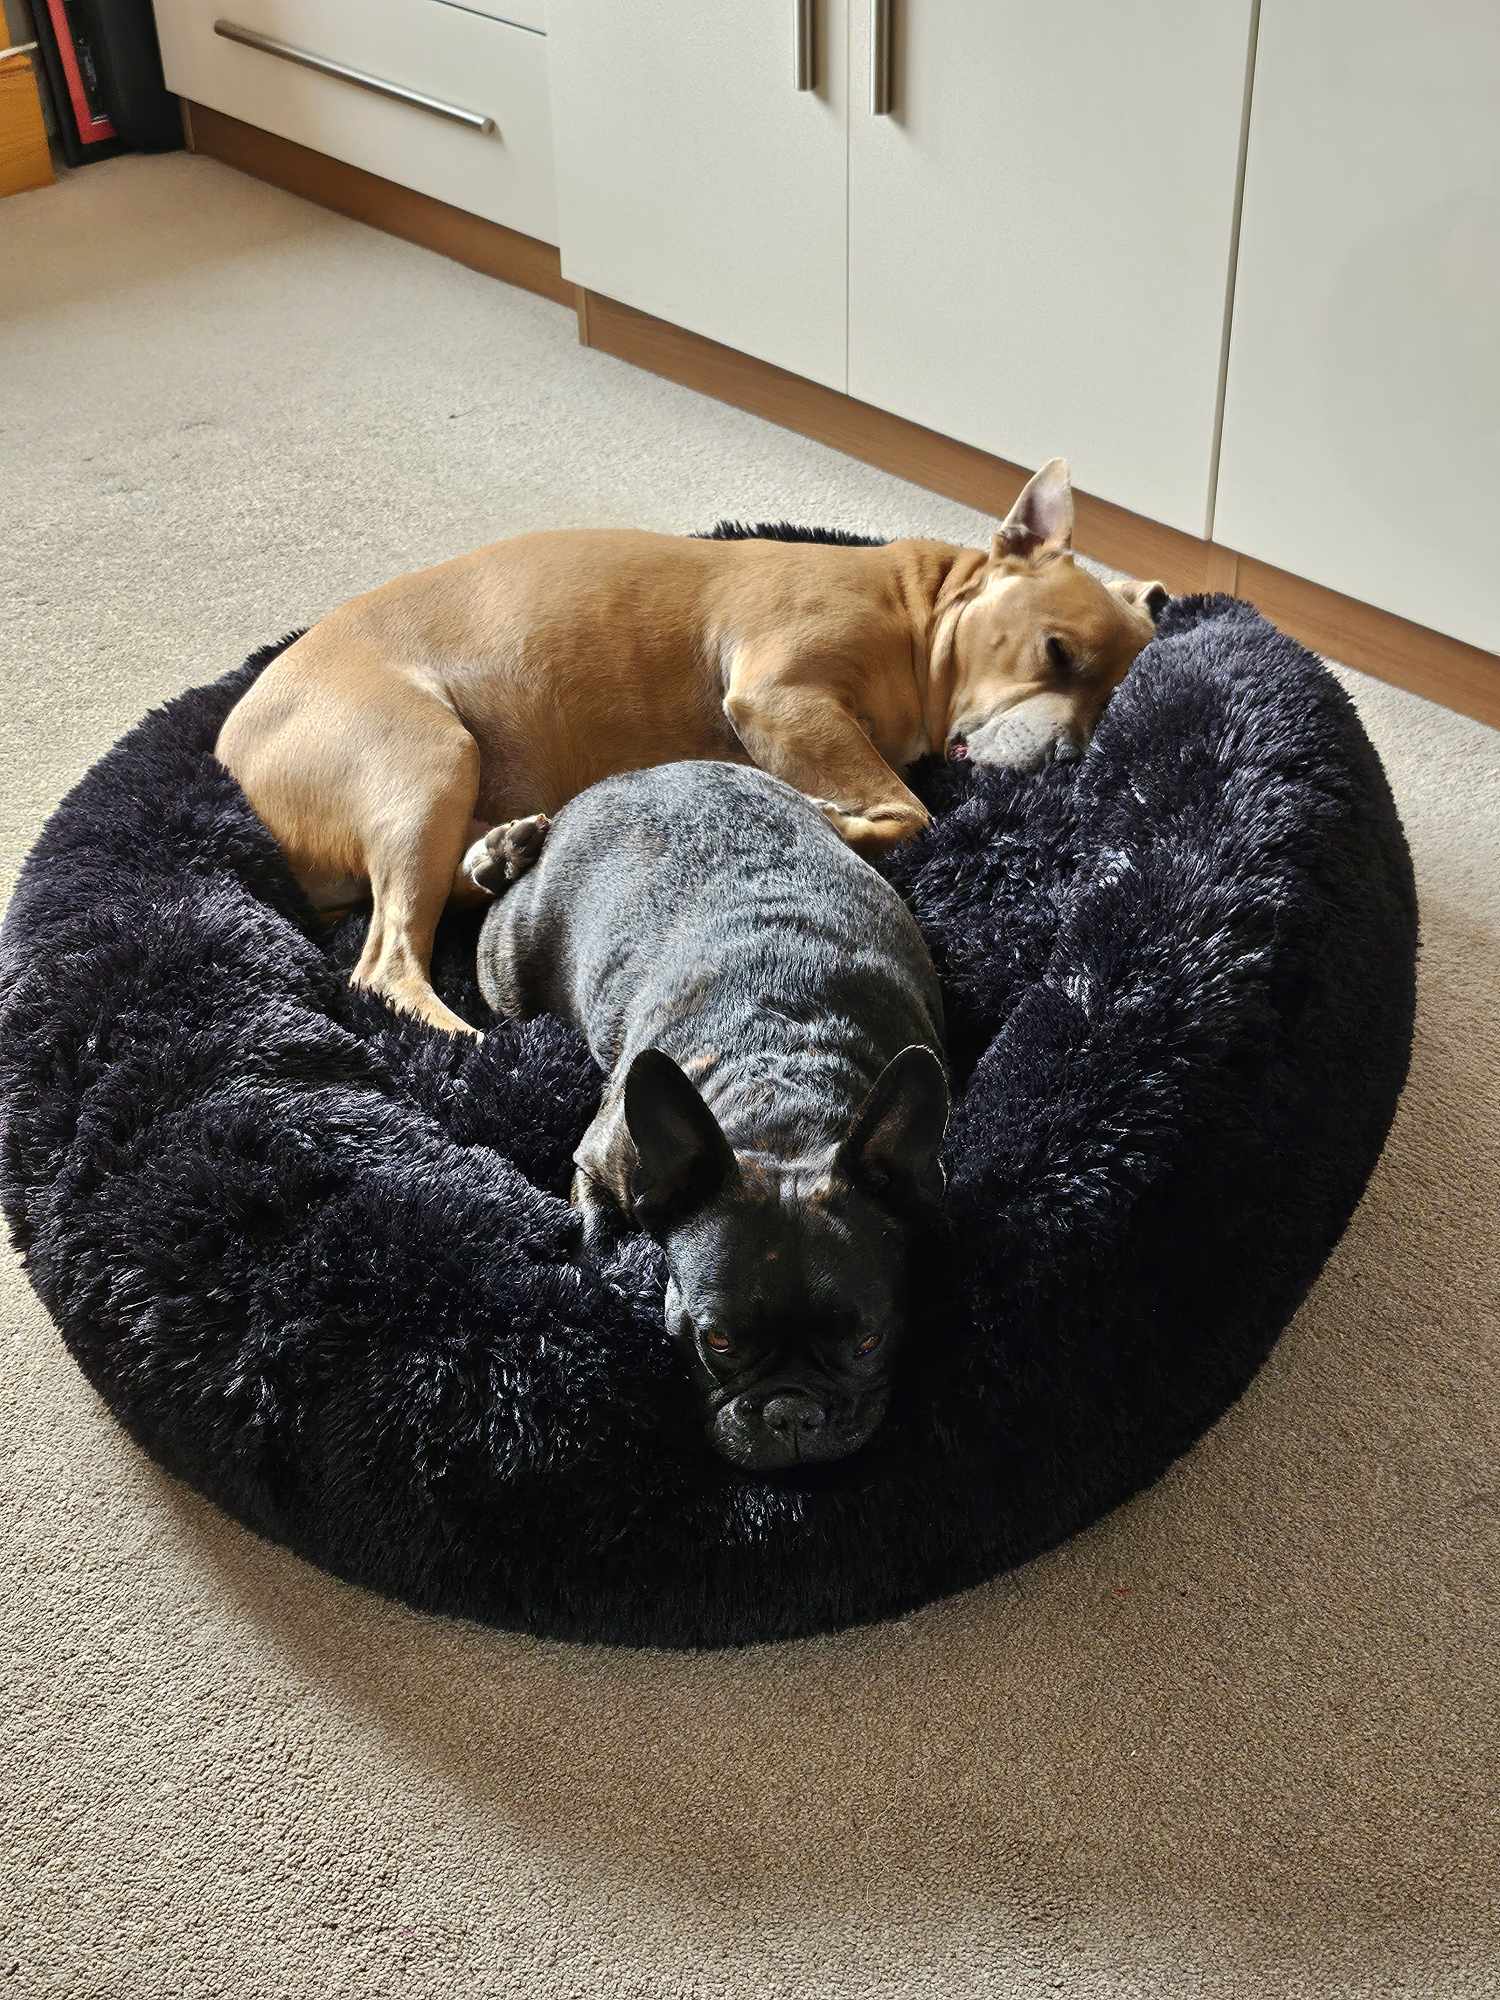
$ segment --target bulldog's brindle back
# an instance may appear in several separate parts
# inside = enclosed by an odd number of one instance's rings
[[[695,760],[606,779],[571,801],[547,830],[540,860],[492,908],[480,933],[480,984],[491,1007],[513,1017],[551,1011],[579,1025],[608,1080],[599,1110],[576,1154],[575,1196],[594,1240],[621,1223],[649,1230],[663,1245],[670,1274],[665,1313],[701,1396],[711,1443],[732,1462],[757,1470],[849,1454],[869,1438],[887,1409],[891,1365],[903,1331],[905,1266],[912,1225],[942,1194],[938,1152],[947,1116],[939,984],[920,932],[902,900],[801,794],[754,768]]]

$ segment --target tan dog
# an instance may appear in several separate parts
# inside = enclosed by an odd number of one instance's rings
[[[691,757],[753,762],[819,800],[851,845],[873,853],[922,831],[929,815],[896,772],[930,751],[1022,767],[1080,749],[1152,628],[1167,592],[1158,584],[1102,584],[1071,558],[1072,502],[1067,465],[1054,459],[1032,478],[986,553],[918,539],[872,548],[602,531],[524,535],[397,580],[334,610],[270,665],[228,716],[216,747],[312,899],[325,908],[373,893],[371,926],[354,979],[444,1030],[468,1031],[429,983],[432,933],[448,899],[480,900],[514,821],[550,812],[605,775]]]

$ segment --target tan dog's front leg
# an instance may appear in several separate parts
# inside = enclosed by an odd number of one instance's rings
[[[931,823],[928,811],[881,756],[844,700],[831,690],[808,686],[789,686],[771,682],[743,689],[732,683],[724,709],[743,746],[757,765],[814,798],[850,845],[863,854],[880,853],[920,833]]]

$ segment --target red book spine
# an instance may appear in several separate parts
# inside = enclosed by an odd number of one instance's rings
[[[79,64],[71,25],[67,17],[65,0],[45,0],[66,82],[78,136],[82,144],[96,143],[115,137],[114,128],[109,118],[90,105]]]

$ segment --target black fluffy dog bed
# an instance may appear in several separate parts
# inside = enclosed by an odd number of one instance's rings
[[[955,1080],[946,1229],[920,1257],[909,1363],[887,1428],[863,1455],[804,1478],[737,1474],[703,1445],[661,1328],[657,1253],[640,1241],[606,1269],[581,1261],[566,1197],[570,1154],[596,1103],[598,1082],[580,1040],[554,1021],[498,1026],[472,1046],[399,1019],[346,984],[363,923],[322,930],[211,747],[227,708],[278,648],[150,715],[83,779],[50,821],[26,867],[3,933],[4,1204],[36,1288],[97,1391],[147,1452],[244,1521],[330,1570],[421,1606],[568,1638],[706,1645],[794,1635],[893,1613],[1037,1555],[1151,1481],[1240,1394],[1338,1240],[1379,1153],[1406,1070],[1412,1024],[1415,911],[1409,859],[1382,770],[1342,690],[1315,660],[1237,601],[1202,597],[1172,604],[1081,761],[1023,777],[936,768],[925,779],[936,828],[890,866],[930,939],[946,989]],[[474,926],[449,920],[437,980],[452,1005],[481,1019],[471,968]]]

